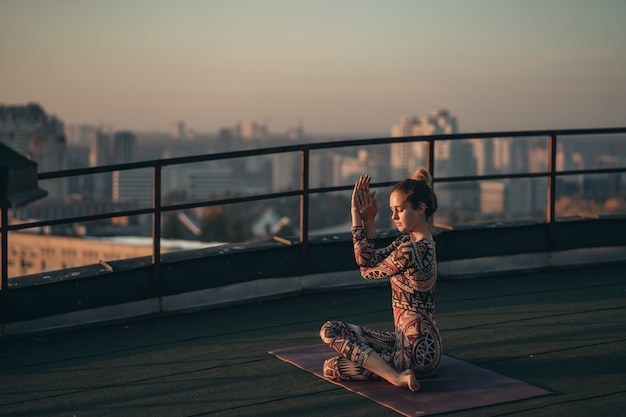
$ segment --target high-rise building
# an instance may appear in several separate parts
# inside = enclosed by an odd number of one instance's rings
[[[27,155],[30,150],[33,139],[33,135],[38,132],[43,132],[48,130],[49,119],[44,110],[39,104],[34,103],[30,103],[25,106],[10,106],[0,105],[0,141],[23,155]]]
[[[410,118],[403,117],[398,124],[391,127],[391,137],[423,136],[439,134],[452,134],[457,133],[457,121],[456,117],[451,116],[447,110],[441,109],[433,109],[429,115],[423,118],[415,116]],[[425,142],[408,142],[406,143],[395,143],[391,145],[391,177],[398,179],[404,178],[411,174],[417,167],[426,165],[426,146]],[[450,148],[450,143],[444,143],[437,146],[435,150],[435,159],[445,160],[449,158]]]
[[[133,201],[142,207],[151,207],[153,200],[153,173],[151,169],[147,168],[138,169],[113,172],[112,178],[111,195],[112,200],[116,202],[128,202]]]
[[[136,158],[137,140],[136,135],[129,131],[121,131],[114,134],[113,138],[112,161],[116,164],[134,162]]]
[[[93,132],[90,137],[89,162],[89,167],[94,167],[108,165],[111,163],[110,145],[110,136],[102,131],[98,130]],[[95,200],[111,200],[112,194],[112,176],[110,172],[97,174],[89,176],[88,189],[82,192],[88,195]]]
[[[199,200],[203,200],[213,196],[222,197],[233,188],[233,173],[231,168],[227,166],[214,163],[208,163],[202,168],[198,168],[186,170],[186,185],[191,199]]]
[[[267,139],[268,135],[268,130],[267,125],[258,123],[252,120],[243,120],[238,122],[235,126],[235,134],[239,137],[246,140],[255,139]]]
[[[505,189],[506,185],[504,181],[489,181],[480,183],[480,213],[484,215],[497,214],[499,215],[505,212]]]
[[[134,162],[136,158],[137,140],[136,135],[129,131],[122,131],[111,134],[101,130],[97,130],[91,133],[90,142],[89,165],[93,167],[99,166]],[[122,178],[128,178],[129,183],[134,183],[132,171],[116,171],[112,173],[95,174],[91,180],[92,198],[100,200],[107,200],[120,201],[125,200],[124,194],[120,189]],[[128,188],[133,190],[133,185]],[[149,189],[151,196],[151,186]]]
[[[346,157],[336,156],[339,163],[339,177],[336,185],[354,184],[361,175],[368,174],[377,181],[384,181],[388,180],[386,173],[388,172],[387,166],[380,156],[368,151],[364,149],[360,149],[355,157]]]
[[[477,169],[472,147],[470,141],[450,140],[436,142],[434,153],[434,170],[437,177],[451,177],[475,175]],[[433,109],[429,115],[423,118],[415,117],[402,119],[398,125],[392,126],[391,137],[425,136],[457,133],[457,119],[446,110],[438,109]],[[408,142],[406,143],[395,143],[391,145],[391,174],[394,179],[406,178],[414,172],[416,168],[426,165],[426,142]],[[436,188],[440,205],[453,209],[476,211],[480,206],[478,185],[474,184],[444,184]]]
[[[476,161],[476,175],[492,175],[497,173],[494,164],[494,149],[493,140],[489,138],[490,139],[472,139],[468,141],[472,144],[472,153]]]
[[[65,126],[65,136],[66,136],[68,145],[72,145],[82,147],[88,147],[90,143],[90,138],[93,132],[101,129],[95,126],[82,124],[73,124]]]
[[[501,173],[515,173],[526,172],[529,168],[529,142],[527,138],[512,138],[493,138],[494,162],[494,166],[497,171]]]
[[[493,138],[493,158],[494,167],[498,173],[502,173],[507,172],[511,162],[511,154],[512,138]]]
[[[310,154],[309,165],[309,183],[311,187],[325,187],[333,185],[337,185],[334,181],[333,161],[334,153],[327,151],[318,151]]]
[[[169,134],[171,138],[178,139],[186,139],[187,137],[186,127],[185,122],[181,121],[173,121],[170,123],[169,130]]]
[[[304,137],[304,129],[302,123],[303,122],[299,122],[298,126],[287,130],[287,137],[291,140],[302,140]]]
[[[107,165],[111,163],[110,142],[110,136],[106,133],[100,130],[96,130],[91,133],[90,138],[89,167],[93,167]]]
[[[272,168],[272,192],[278,192],[296,189],[299,185],[299,170],[300,166],[299,155],[294,153],[271,154]]]
[[[35,133],[31,146],[30,157],[38,163],[38,172],[52,172],[67,169],[67,146],[64,136],[50,133]],[[42,181],[41,185],[48,193],[48,199],[62,200],[68,197],[68,178],[58,178],[56,179]]]
[[[8,106],[0,105],[0,141],[20,153],[30,158],[38,164],[38,171],[43,172],[59,171],[67,168],[67,149],[63,122],[54,116],[48,115],[40,104],[30,103],[24,106]],[[62,178],[46,181],[41,186],[48,191],[48,199],[62,199],[67,197],[67,180]]]

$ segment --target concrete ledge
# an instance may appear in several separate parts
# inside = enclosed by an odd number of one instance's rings
[[[310,291],[321,291],[336,288],[351,288],[363,286],[380,285],[386,281],[366,280],[362,279],[357,269],[353,271],[328,273],[294,277],[262,279],[240,283],[164,297],[162,302],[163,311],[176,311],[212,307],[217,307],[266,299],[292,294],[299,294]]]
[[[160,312],[159,299],[149,299],[140,301],[79,311],[51,316],[32,320],[8,323],[3,325],[1,331],[2,336],[8,336],[32,333],[36,333],[89,325],[136,317],[146,316]]]
[[[521,272],[529,270],[533,270],[596,264],[626,261],[626,247],[610,247],[575,249],[565,251],[486,257],[440,262],[439,267],[440,278],[468,278],[508,272]]]
[[[290,294],[299,294],[304,292],[336,288],[349,288],[372,285],[380,285],[386,281],[363,280],[357,269],[356,271],[329,273],[295,277],[262,279],[217,287],[169,296],[115,305],[50,316],[38,319],[9,323],[2,325],[0,335],[7,336],[43,332],[108,322],[157,314],[183,312],[225,306],[269,299]]]
[[[252,302],[311,291],[321,291],[381,285],[386,285],[387,280],[365,280],[361,278],[359,272],[355,270],[290,277],[260,279],[162,297],[62,314],[31,320],[4,324],[0,332],[4,336],[42,332],[157,314],[182,312]],[[457,279],[499,274],[510,272],[520,273],[525,271],[620,262],[626,261],[626,247],[606,247],[569,250],[567,251],[492,257],[439,262],[440,279]]]

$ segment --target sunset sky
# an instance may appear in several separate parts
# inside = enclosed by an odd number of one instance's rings
[[[109,124],[118,129],[165,130],[172,120],[181,120],[198,132],[214,132],[244,118],[267,123],[270,133],[281,133],[301,122],[308,133],[333,133],[360,136],[385,135],[402,116],[424,116],[434,108],[445,108],[458,118],[460,132],[479,131],[626,126],[626,0],[441,0],[169,0],[0,0],[0,104],[19,105],[35,101],[68,124]]]

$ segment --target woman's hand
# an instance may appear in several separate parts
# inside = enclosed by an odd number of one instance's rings
[[[375,198],[375,191],[371,192],[369,186],[371,182],[371,177],[367,175],[359,177],[355,185],[352,196],[352,211],[353,217],[358,216],[367,225],[373,225],[376,216],[378,212],[377,202]]]

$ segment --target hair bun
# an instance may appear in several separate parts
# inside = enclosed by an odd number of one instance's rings
[[[411,179],[416,181],[420,181],[424,182],[430,186],[432,186],[432,177],[430,173],[426,168],[422,167],[420,167],[412,174]]]

